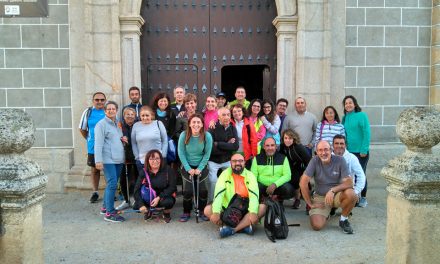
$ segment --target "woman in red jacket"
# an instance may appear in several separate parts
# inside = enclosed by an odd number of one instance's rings
[[[246,168],[250,169],[252,158],[257,155],[257,137],[254,125],[250,121],[245,115],[246,111],[244,107],[240,104],[237,104],[232,107],[231,111],[232,115],[231,122],[235,127],[237,131],[239,142],[239,148],[237,152],[243,154],[245,158],[246,164]]]

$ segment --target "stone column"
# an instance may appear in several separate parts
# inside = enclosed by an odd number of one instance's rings
[[[432,33],[431,35],[432,39],[431,44],[432,42],[431,53],[431,74],[430,97],[430,105],[434,106],[438,109],[440,109],[440,0],[433,0],[432,19],[432,25],[431,29]]]
[[[276,98],[285,98],[291,101],[295,98],[296,84],[296,61],[297,53],[296,49],[297,43],[297,32],[298,16],[279,16],[274,19],[273,23],[277,30],[276,37],[277,35],[277,91]]]
[[[140,28],[145,23],[144,19],[140,16],[119,16],[120,23],[121,39],[122,81],[122,98],[124,106],[125,105],[131,102],[128,96],[128,91],[130,87],[134,86],[141,87],[141,77],[140,54],[140,34],[141,36]]]
[[[43,256],[42,229],[42,207],[41,202],[44,197],[44,193],[47,182],[47,178],[43,173],[42,169],[33,161],[24,156],[24,152],[33,145],[35,128],[30,116],[21,110],[15,109],[0,109],[0,263],[44,263]]]
[[[387,246],[386,263],[437,263],[440,258],[440,252],[437,247],[440,240],[440,227],[438,223],[440,216],[440,157],[432,152],[431,148],[440,142],[440,112],[431,108],[417,107],[408,109],[402,112],[397,122],[396,132],[407,148],[403,154],[391,160],[381,173],[386,179],[388,183],[387,189],[389,193],[387,203]]]

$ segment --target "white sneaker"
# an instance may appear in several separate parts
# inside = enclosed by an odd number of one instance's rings
[[[130,203],[128,203],[125,201],[123,201],[119,206],[114,209],[118,211],[124,210],[130,207]]]

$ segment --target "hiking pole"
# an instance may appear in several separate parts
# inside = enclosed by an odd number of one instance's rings
[[[197,187],[196,185],[197,193],[197,210],[196,221],[198,224],[198,219],[200,214],[199,205],[199,196],[200,192],[199,194],[200,179],[201,175],[197,175],[196,183]]]
[[[193,190],[193,201],[194,211],[196,218],[196,223],[198,223],[198,218],[199,214],[198,209],[198,196],[197,191],[199,190],[196,190],[195,181],[194,177],[196,177],[196,175],[192,175],[194,176],[189,176],[191,177],[191,181]]]
[[[130,206],[130,200],[129,187],[128,172],[128,167],[126,162],[125,164],[125,173],[126,181],[127,197],[127,201]]]

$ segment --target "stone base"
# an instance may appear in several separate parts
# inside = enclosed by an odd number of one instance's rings
[[[35,161],[40,165],[48,179],[46,193],[64,193],[65,175],[69,172],[72,167],[74,163],[73,154],[73,149],[49,149],[33,148],[26,151],[25,155]]]
[[[390,195],[388,196],[387,215],[388,219],[387,224],[387,248],[386,263],[437,263],[440,258],[440,252],[438,249],[438,243],[440,240],[440,227],[437,220],[440,219],[440,203],[423,203],[410,201]]]
[[[90,176],[91,178],[91,171],[90,167],[84,164],[79,164],[81,165],[76,165],[72,167],[70,171],[67,174],[65,178],[65,182],[64,189],[67,190],[71,188],[76,189],[92,189],[91,181]],[[105,181],[104,174],[102,171],[99,183],[99,189],[104,189],[105,187]]]
[[[42,206],[40,202],[23,210],[2,210],[1,216],[3,233],[0,240],[0,263],[44,263],[43,258],[42,225]]]

